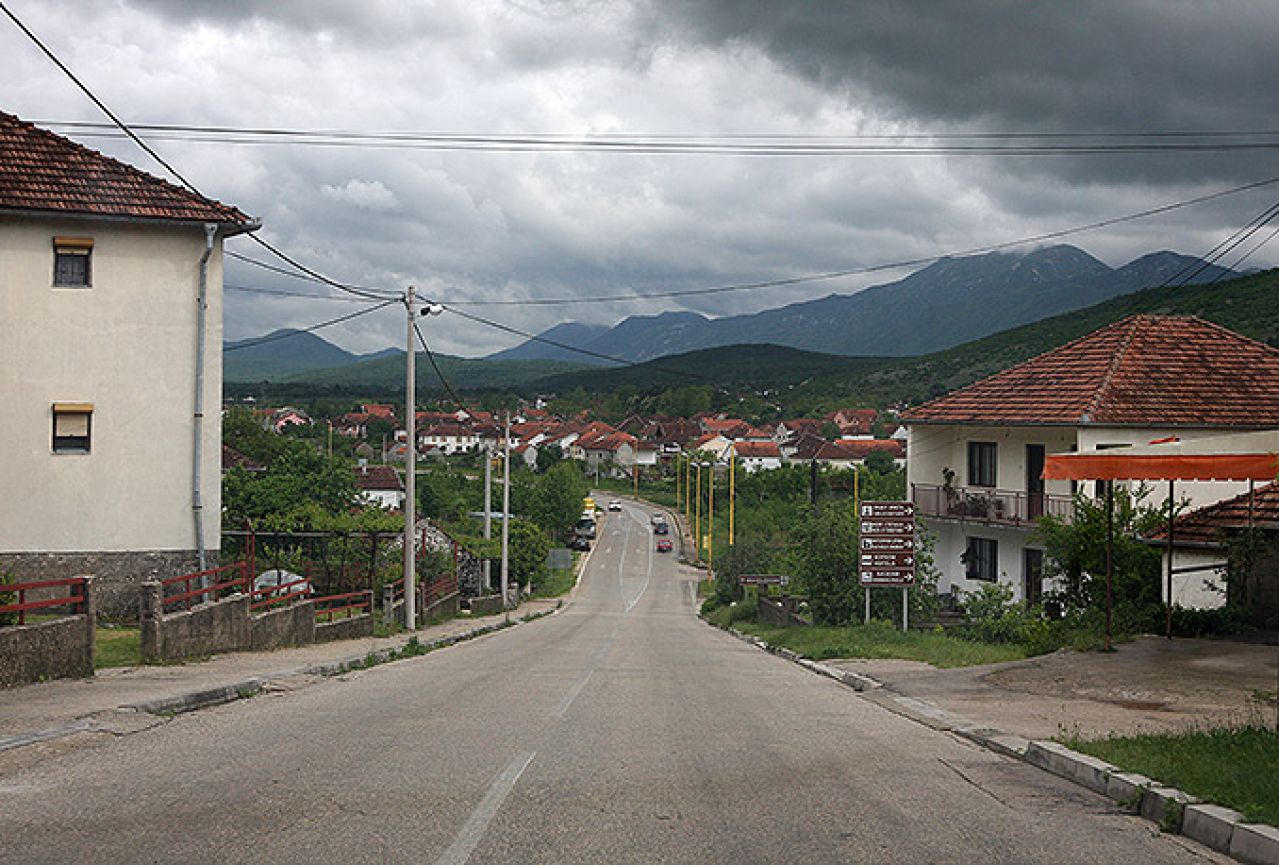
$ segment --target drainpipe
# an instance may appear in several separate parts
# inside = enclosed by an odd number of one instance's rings
[[[204,376],[206,349],[206,327],[208,262],[212,252],[218,226],[207,222],[204,226],[205,234],[205,248],[199,262],[194,414],[192,481],[192,506],[199,571],[207,570],[207,554],[203,534],[202,467],[204,409]],[[207,582],[207,578],[201,578],[202,587]]]

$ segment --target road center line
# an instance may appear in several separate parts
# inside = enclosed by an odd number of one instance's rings
[[[557,707],[552,713],[552,717],[557,718],[563,717],[594,674],[595,670],[591,669],[571,687],[568,693]]]
[[[513,758],[497,777],[460,831],[452,844],[437,861],[437,865],[464,865],[478,844],[509,793],[535,757],[537,752],[530,752]]]

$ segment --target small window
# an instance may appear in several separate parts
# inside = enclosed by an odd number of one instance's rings
[[[79,454],[86,454],[90,452],[91,428],[93,405],[88,403],[54,403],[52,413],[52,449],[54,453]]]
[[[967,541],[967,546],[963,559],[965,566],[965,575],[968,579],[995,582],[997,575],[997,563],[998,549],[996,540],[976,537],[970,537]]]
[[[53,283],[54,287],[91,287],[91,255],[93,248],[93,239],[86,238],[55,237],[53,241],[54,251],[54,262]]]
[[[968,481],[970,486],[991,487],[996,487],[996,456],[997,452],[996,443],[992,442],[985,442],[969,441],[968,446]]]

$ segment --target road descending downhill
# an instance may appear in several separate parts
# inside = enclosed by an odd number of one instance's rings
[[[655,549],[649,511],[628,502],[605,516],[580,587],[560,614],[438,652],[175,718],[159,727],[62,754],[0,777],[0,861],[7,863],[83,862],[478,863],[1197,863],[1230,861],[1120,811],[1113,803],[1041,771],[899,717],[837,684],[710,628],[694,616],[696,572]]]

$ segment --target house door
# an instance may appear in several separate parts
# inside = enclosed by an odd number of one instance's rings
[[[1029,606],[1040,602],[1042,595],[1043,552],[1039,549],[1025,548],[1023,552],[1023,596],[1025,601]]]
[[[1027,501],[1027,519],[1036,520],[1044,514],[1044,499],[1045,485],[1042,476],[1045,460],[1045,446],[1040,444],[1027,444],[1026,449],[1026,479]]]

